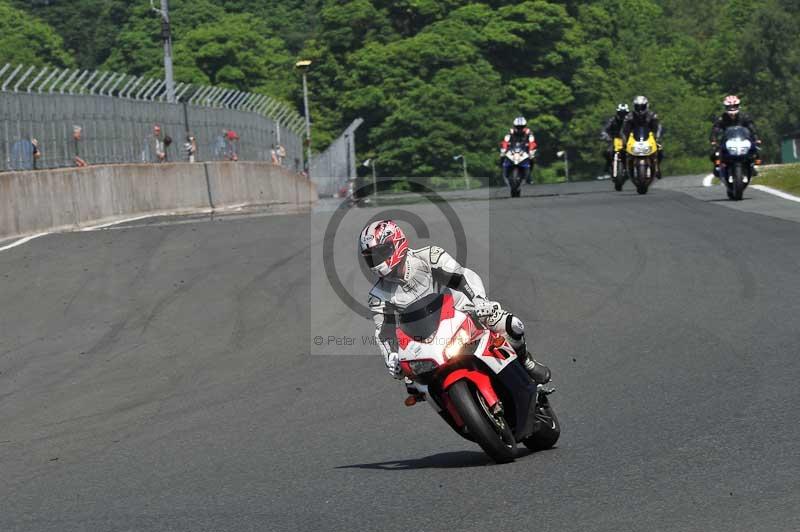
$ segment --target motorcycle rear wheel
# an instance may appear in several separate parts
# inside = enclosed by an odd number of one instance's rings
[[[537,411],[536,416],[539,422],[540,428],[532,435],[524,440],[523,443],[527,448],[534,451],[545,450],[553,447],[560,437],[560,424],[554,411],[545,398],[545,403],[536,406]]]
[[[506,463],[514,460],[516,453],[516,443],[512,431],[503,417],[491,414],[486,406],[480,393],[469,385],[467,381],[461,380],[452,385],[448,391],[449,396],[475,442],[497,463]]]

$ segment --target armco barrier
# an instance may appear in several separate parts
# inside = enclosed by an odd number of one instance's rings
[[[0,173],[0,239],[46,231],[66,230],[142,214],[179,213],[238,205],[284,204],[301,206],[317,201],[316,186],[305,178],[266,162],[208,162],[93,166],[82,168]]]

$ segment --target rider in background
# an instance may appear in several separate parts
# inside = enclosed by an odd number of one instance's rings
[[[719,178],[719,167],[715,165],[719,155],[719,144],[720,138],[725,129],[732,126],[742,126],[748,129],[756,146],[756,150],[760,149],[761,140],[758,138],[753,120],[748,114],[740,111],[741,102],[739,97],[735,95],[727,95],[722,102],[725,110],[713,123],[710,135],[710,141],[712,148],[710,157],[714,165],[714,175]]]
[[[527,126],[527,122],[524,116],[519,116],[514,119],[512,127],[500,143],[500,156],[501,164],[506,153],[512,145],[518,142],[524,143],[527,147],[529,155],[532,161],[536,154],[537,144],[533,133]],[[504,181],[508,179],[509,168],[503,167],[503,175]],[[532,184],[532,171],[529,171],[525,181],[529,184]]]
[[[601,132],[601,137],[607,144],[605,155],[606,161],[605,172],[610,173],[614,150],[614,138],[620,138],[621,132],[624,121],[630,110],[627,104],[621,103],[617,106],[615,115],[607,120]],[[626,152],[622,151],[623,158]]]
[[[661,179],[661,163],[664,155],[661,140],[663,129],[661,125],[657,114],[650,110],[648,99],[644,96],[640,95],[635,97],[633,101],[633,111],[626,116],[623,124],[622,133],[622,137],[625,143],[635,127],[647,126],[650,131],[654,134],[658,147],[658,164],[656,172],[656,178]]]

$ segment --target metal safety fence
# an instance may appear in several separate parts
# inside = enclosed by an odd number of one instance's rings
[[[336,196],[347,194],[348,180],[356,178],[355,131],[363,123],[363,119],[359,118],[351,123],[340,136],[331,143],[326,150],[317,156],[312,158],[311,171],[311,178],[317,186],[319,196]]]
[[[113,73],[6,65],[0,68],[0,170],[21,170],[95,164],[176,161],[249,160],[269,160],[298,172],[303,169],[302,117],[287,104],[268,96],[217,87],[199,86],[180,83],[174,88],[179,103],[167,103],[165,81]]]

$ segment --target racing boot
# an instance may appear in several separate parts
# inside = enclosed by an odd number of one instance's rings
[[[524,332],[524,326],[520,319],[509,313],[504,312],[505,320],[499,319],[499,323],[504,323],[505,335],[510,344],[514,349],[519,359],[534,382],[538,384],[544,384],[550,381],[551,373],[549,368],[537,362],[527,350]]]
[[[541,385],[550,382],[551,378],[551,369],[535,360],[530,352],[526,349],[524,343],[519,352],[525,353],[524,357],[520,357],[524,367],[534,382]]]
[[[407,377],[404,378],[404,383],[406,387],[406,391],[408,395],[404,401],[405,406],[414,406],[416,403],[426,401],[425,394],[421,392],[414,386],[412,381]]]

